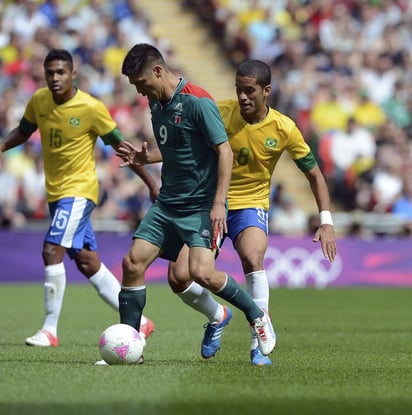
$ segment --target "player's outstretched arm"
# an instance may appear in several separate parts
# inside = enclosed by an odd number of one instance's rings
[[[309,171],[305,173],[316,201],[320,213],[321,225],[314,235],[313,242],[321,242],[323,254],[328,260],[332,262],[335,260],[337,253],[336,239],[331,212],[331,205],[329,191],[324,177],[318,165],[317,165]]]
[[[30,137],[30,135],[26,135],[17,127],[12,130],[9,133],[3,140],[0,140],[0,153],[2,153],[10,149],[20,145],[27,141]]]

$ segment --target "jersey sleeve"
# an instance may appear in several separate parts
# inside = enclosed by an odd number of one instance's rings
[[[124,140],[124,138],[117,126],[114,129],[107,134],[101,136],[102,139],[105,144],[106,145],[110,145],[114,147],[116,147],[120,142]]]
[[[109,133],[113,132],[117,126],[116,123],[111,116],[106,106],[100,101],[96,100],[93,110],[94,116],[93,128],[96,134],[100,136],[106,144],[111,144],[111,142],[107,142],[102,137],[110,137],[108,138],[110,141],[111,137]]]
[[[35,99],[35,95],[33,95],[27,104],[22,119],[20,120],[19,127],[18,127],[23,133],[27,135],[31,135],[38,127],[36,121],[36,117],[35,113],[36,109]]]
[[[24,133],[24,134],[29,136],[34,133],[37,129],[37,125],[32,123],[29,121],[24,117],[20,121],[18,129]]]
[[[227,136],[219,110],[215,102],[209,98],[201,98],[197,100],[197,105],[194,105],[193,111],[194,119],[200,130],[203,131],[207,139],[209,146],[214,146],[222,143],[228,140]]]
[[[297,126],[293,123],[289,132],[289,145],[287,149],[290,156],[294,161],[300,170],[304,172],[311,170],[317,163],[315,158],[304,138]]]

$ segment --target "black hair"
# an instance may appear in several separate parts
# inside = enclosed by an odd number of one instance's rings
[[[271,84],[271,71],[269,66],[264,62],[259,60],[255,60],[251,59],[243,62],[239,66],[236,73],[236,76],[255,78],[257,84],[263,88]]]
[[[140,43],[142,44],[137,44],[129,51],[124,59],[122,66],[122,74],[127,76],[139,74],[143,72],[151,66],[153,66],[157,64],[167,69],[167,66],[163,57],[160,51],[155,47],[149,44],[145,43]]]
[[[72,56],[67,50],[61,49],[51,49],[45,58],[43,66],[45,67],[49,62],[57,60],[60,60],[68,63],[70,70],[73,70],[74,65],[73,64],[73,60]]]

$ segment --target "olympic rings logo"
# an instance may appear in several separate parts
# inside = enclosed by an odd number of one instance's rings
[[[299,247],[295,247],[288,249],[283,252],[273,247],[268,247],[265,256],[265,267],[270,287],[276,287],[282,285],[294,288],[310,286],[314,286],[318,288],[323,288],[333,281],[337,279],[342,270],[342,262],[339,255],[332,264],[325,259],[321,249],[311,252]]]

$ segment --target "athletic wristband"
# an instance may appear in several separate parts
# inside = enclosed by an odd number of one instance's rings
[[[323,225],[327,224],[333,226],[333,222],[331,212],[326,210],[322,211],[321,211],[319,215],[320,215],[320,224]]]

